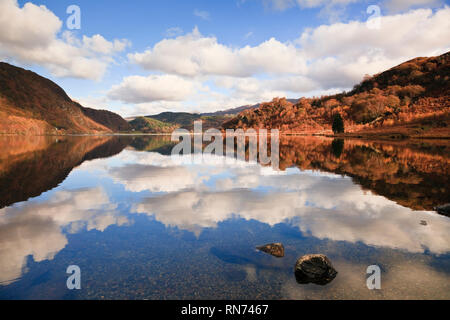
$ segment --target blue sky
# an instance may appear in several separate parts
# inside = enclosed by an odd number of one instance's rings
[[[30,1],[0,0],[0,46],[0,59],[34,71],[56,82],[74,99],[89,107],[112,110],[126,116],[149,114],[167,111],[207,112],[270,100],[278,95],[294,98],[332,93],[351,88],[366,74],[374,74],[410,58],[444,53],[450,49],[450,12],[448,1],[430,0],[394,0],[366,1],[344,0],[247,0],[215,1],[209,0],[169,1],[35,0]],[[77,5],[81,11],[81,30],[69,30],[65,24],[69,16],[66,12],[69,5]],[[374,11],[367,11],[370,6],[376,6]]]

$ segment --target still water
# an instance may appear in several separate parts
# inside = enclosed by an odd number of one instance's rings
[[[450,219],[433,211],[433,207],[450,202],[450,141],[432,141],[382,142],[357,140],[335,140],[318,137],[282,137],[280,143],[280,170],[255,163],[211,155],[198,162],[170,155],[173,146],[169,137],[157,136],[113,137],[25,137],[3,136],[0,142],[0,299],[450,299]],[[329,257],[339,275],[326,286],[297,284],[293,268],[298,257],[311,253],[321,253]],[[256,246],[279,241],[285,245],[285,258],[277,258],[255,250]],[[369,290],[366,285],[368,265],[378,265],[381,269],[381,290]],[[71,264],[81,268],[81,290],[68,290],[66,269]]]

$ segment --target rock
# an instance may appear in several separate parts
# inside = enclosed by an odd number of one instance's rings
[[[257,247],[257,249],[264,252],[274,256],[277,257],[284,257],[284,248],[283,244],[279,243],[273,243]]]
[[[425,220],[421,220],[420,224],[424,226],[427,226],[427,222]]]
[[[435,211],[442,215],[444,215],[450,217],[450,203],[446,203],[448,204],[441,205],[434,208]]]
[[[332,265],[330,260],[326,256],[322,254],[311,254],[303,256],[297,260],[295,268],[295,274],[297,282],[301,284],[314,283],[320,285],[325,285],[331,282],[337,276],[337,272]]]

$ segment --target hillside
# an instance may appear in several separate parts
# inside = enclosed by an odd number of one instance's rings
[[[9,187],[0,189],[0,208],[11,205],[17,202],[25,201],[31,197],[35,197],[57,186],[66,179],[70,172],[85,161],[112,156],[121,152],[129,142],[126,137],[101,136],[91,137],[74,137],[66,136],[55,139],[47,136],[0,136],[0,149],[4,152],[0,153],[0,183]]]
[[[147,133],[170,133],[177,128],[177,125],[172,124],[157,120],[152,118],[146,117],[138,117],[128,123],[136,132]]]
[[[53,82],[33,72],[4,63],[0,61],[0,133],[41,134],[93,133],[108,133],[130,129],[127,122],[119,116],[111,112],[85,108],[70,99],[63,89]]]
[[[221,128],[222,124],[227,121],[234,117],[231,115],[226,115],[216,114],[212,115],[204,114],[191,113],[181,112],[165,112],[155,115],[145,116],[146,119],[153,119],[163,123],[167,126],[171,126],[175,128],[173,129],[179,128],[186,129],[193,132],[194,126],[194,122],[197,121],[202,120],[202,126],[204,130],[211,128]],[[140,118],[136,118],[129,122],[132,127],[135,131],[141,131],[134,121]],[[164,131],[156,131],[162,133],[167,133]]]
[[[79,106],[84,114],[86,116],[98,123],[103,125],[110,129],[114,132],[125,132],[131,130],[130,124],[119,115],[107,110],[100,110]]]
[[[248,105],[234,108],[228,109],[221,111],[214,112],[208,113],[202,113],[203,116],[221,116],[232,115],[236,115],[246,110],[250,110],[255,109],[259,107],[259,104],[254,104],[256,105]]]
[[[296,103],[277,98],[268,103],[262,103],[258,109],[245,111],[224,124],[223,128],[276,128],[286,133],[332,134],[331,126],[333,117],[336,113],[340,113],[344,121],[346,133],[355,134],[412,136],[421,137],[450,137],[450,52],[437,57],[425,58],[416,58],[372,77],[368,76],[350,92],[316,98],[302,98]]]

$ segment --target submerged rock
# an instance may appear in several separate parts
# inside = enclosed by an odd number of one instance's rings
[[[325,285],[331,282],[337,276],[337,272],[332,265],[330,260],[326,256],[322,254],[310,254],[303,256],[297,260],[295,268],[295,273],[296,279],[298,283],[303,284],[314,283],[320,285]]]
[[[277,257],[284,257],[284,248],[283,244],[279,243],[273,243],[269,244],[265,244],[267,245],[257,247],[257,249],[264,252],[274,256]]]
[[[420,224],[424,226],[427,226],[427,222],[425,220],[421,220]]]
[[[434,208],[435,211],[442,215],[444,215],[450,217],[450,203],[446,203],[448,204],[441,205]]]

